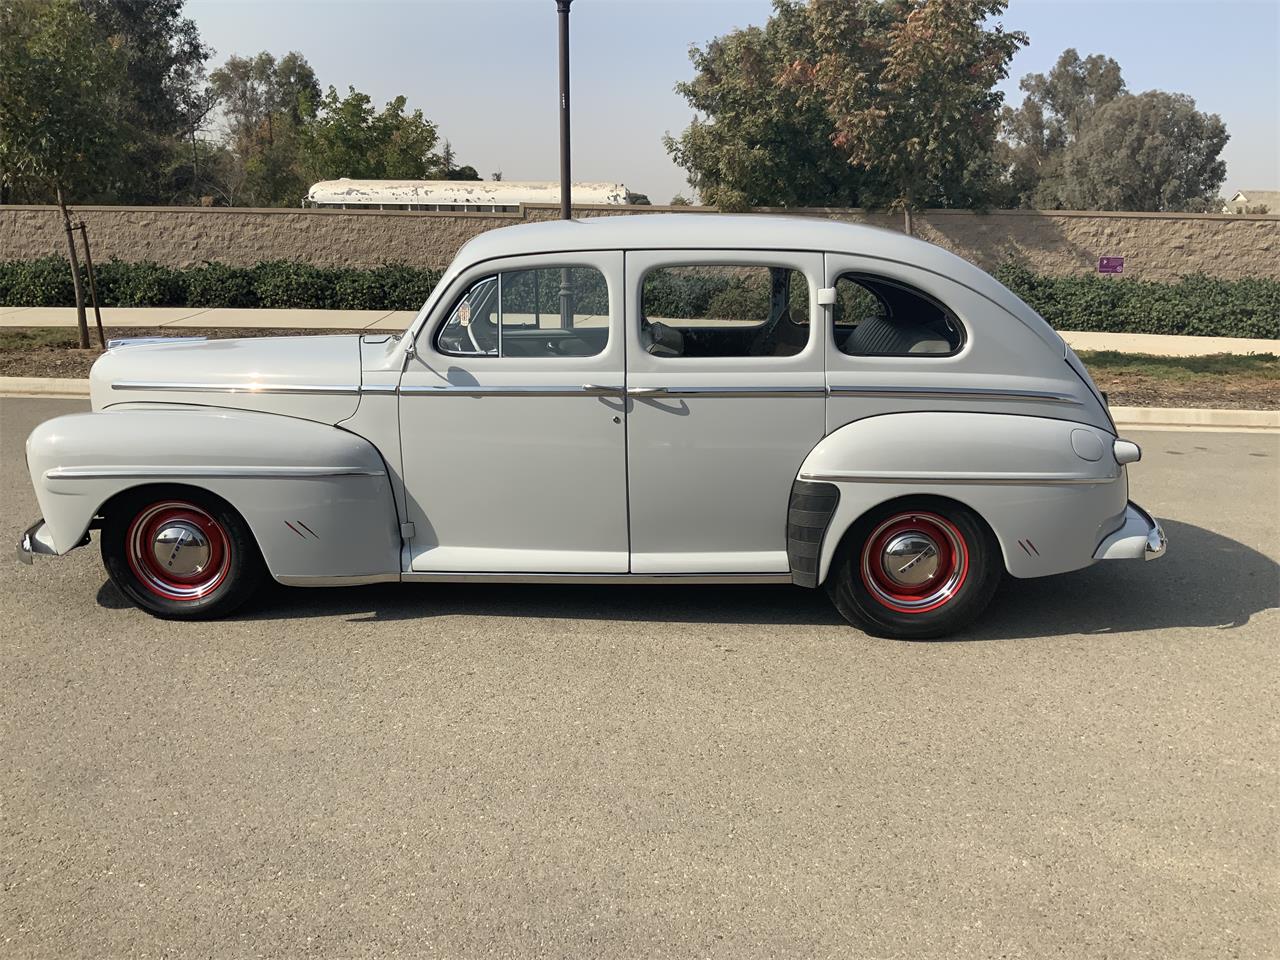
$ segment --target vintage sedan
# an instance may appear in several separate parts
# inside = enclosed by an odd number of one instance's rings
[[[1161,526],[1127,497],[1126,465],[1140,458],[1139,447],[1118,437],[1105,401],[1076,356],[1042,318],[987,273],[936,246],[889,231],[806,218],[658,214],[524,225],[489,232],[467,243],[405,334],[129,343],[111,348],[92,368],[92,411],[40,424],[27,442],[28,463],[44,518],[23,535],[19,556],[67,553],[98,531],[106,570],[128,599],[160,618],[222,617],[241,605],[267,576],[287,585],[326,586],[380,582],[790,583],[826,589],[845,618],[871,633],[902,638],[936,637],[958,630],[984,610],[1004,574],[1025,579],[1076,570],[1100,560],[1158,557],[1166,547]]]

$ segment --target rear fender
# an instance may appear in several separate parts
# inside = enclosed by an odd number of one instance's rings
[[[1127,479],[1113,452],[1114,436],[1100,428],[1076,422],[1029,416],[959,412],[912,412],[871,417],[850,423],[825,437],[804,460],[798,480],[835,485],[839,497],[819,549],[817,581],[825,580],[842,538],[854,523],[872,508],[899,498],[930,495],[960,503],[977,513],[995,533],[1008,571],[1016,577],[1033,577],[1065,572],[1089,565],[1100,541],[1122,525],[1127,501]]]
[[[273,577],[363,577],[399,574],[399,523],[385,464],[374,446],[361,437],[325,424],[270,414],[227,409],[166,407],[115,410],[58,417],[39,425],[27,440],[27,462],[54,550],[63,554],[82,542],[92,521],[116,495],[144,486],[178,484],[208,490],[232,504],[247,521]]]

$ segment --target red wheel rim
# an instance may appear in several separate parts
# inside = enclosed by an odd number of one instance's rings
[[[967,543],[956,525],[940,515],[924,512],[899,513],[880,523],[865,540],[861,558],[861,573],[864,585],[878,603],[898,613],[920,614],[941,608],[956,596],[967,577],[969,562]]]
[[[166,600],[189,602],[208,596],[222,584],[229,572],[232,552],[228,535],[224,527],[203,509],[185,501],[166,501],[153,504],[141,510],[131,523],[126,534],[126,554],[129,566],[136,578],[150,592]]]

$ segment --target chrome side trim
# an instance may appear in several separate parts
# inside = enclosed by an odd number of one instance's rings
[[[471,573],[410,571],[401,575],[403,582],[490,583],[543,583],[566,584],[671,584],[678,583],[700,585],[725,584],[791,584],[791,573],[693,574],[574,574],[552,573]]]
[[[642,387],[628,388],[626,392],[628,396],[636,398],[655,398],[693,396],[716,397],[742,397],[779,398],[825,396],[827,391],[826,387],[817,385],[789,387],[754,386],[702,387]]]
[[[45,480],[79,480],[137,478],[188,478],[192,477],[223,479],[318,479],[353,476],[384,477],[386,471],[334,466],[307,467],[303,466],[281,467],[275,466],[108,466],[56,467],[44,472]]]
[[[393,383],[391,384],[362,384],[359,391],[361,394],[384,395],[395,395],[398,391],[398,385]]]
[[[558,386],[489,385],[459,386],[450,384],[437,386],[433,385],[401,385],[400,394],[419,396],[471,396],[475,397],[496,396],[521,397],[556,397],[567,396],[600,395],[607,391],[611,394],[621,393],[621,388],[599,387],[594,385]]]
[[[107,349],[110,350],[118,347],[183,341],[190,342],[199,342],[208,340],[206,336],[194,336],[188,337],[176,336],[172,337],[166,336],[114,338],[107,341]]]
[[[1016,475],[952,474],[922,473],[885,474],[869,472],[846,472],[835,474],[801,474],[799,479],[807,481],[840,483],[844,482],[861,483],[924,484],[1010,485],[1018,486],[1041,485],[1089,484],[1093,485],[1111,483],[1119,479],[1119,475],[1100,477],[1084,477],[1069,475],[1036,474]]]
[[[978,400],[999,401],[1022,401],[1082,405],[1082,401],[1070,395],[1045,391],[1001,389],[997,388],[979,389],[970,389],[938,387],[869,387],[832,385],[828,389],[828,394],[833,397],[852,397],[875,398]]]
[[[360,385],[342,384],[266,384],[254,382],[228,383],[211,383],[172,381],[141,381],[125,380],[112,382],[111,389],[123,391],[166,391],[188,393],[273,394],[298,395],[359,395],[361,391]]]
[[[298,587],[336,587],[399,582],[401,578],[398,573],[381,573],[377,574],[346,576],[275,576],[276,581],[282,585]]]

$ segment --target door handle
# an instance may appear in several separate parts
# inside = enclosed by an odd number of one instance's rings
[[[626,389],[626,394],[631,397],[658,397],[663,396],[669,393],[669,388],[663,387],[638,387]]]
[[[624,389],[619,386],[600,385],[588,383],[582,385],[583,391],[589,395],[597,395],[595,396],[623,394]]]

